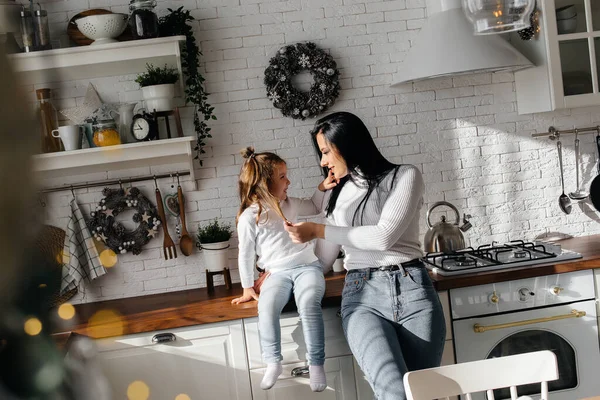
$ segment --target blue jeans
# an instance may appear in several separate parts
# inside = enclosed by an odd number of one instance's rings
[[[307,350],[306,355],[309,365],[323,365],[325,356],[324,345],[324,326],[322,314],[321,303],[325,290],[325,282],[321,265],[319,261],[272,273],[264,282],[261,288],[258,305],[258,322],[263,359],[264,363],[274,363],[282,361],[281,348],[281,336],[280,319],[281,311],[290,299],[293,292],[300,317]]]
[[[351,350],[370,384],[378,400],[406,400],[403,382],[403,375],[409,371],[439,366],[444,346],[445,336],[445,325],[442,307],[437,293],[433,286],[426,269],[421,263],[411,263],[409,267],[402,267],[396,271],[371,271],[367,269],[351,270],[346,275],[341,307],[343,328]]]

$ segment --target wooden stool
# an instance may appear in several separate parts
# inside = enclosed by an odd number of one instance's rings
[[[158,124],[158,118],[164,118],[165,120],[167,132],[167,136],[170,140],[171,136],[171,133],[169,121],[169,116],[174,116],[178,137],[183,137],[183,133],[180,115],[178,106],[174,110],[168,111],[164,111],[158,112],[154,110],[155,119]]]
[[[223,269],[225,270],[220,271],[216,271],[214,272],[206,270],[206,277],[207,289],[210,294],[214,293],[214,289],[213,276],[216,275],[221,275],[221,273],[224,277],[225,285],[228,290],[231,289],[232,285],[231,279],[230,272],[228,268]]]

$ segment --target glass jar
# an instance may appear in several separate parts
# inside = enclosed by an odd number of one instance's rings
[[[93,136],[93,143],[98,147],[103,147],[108,146],[117,145],[121,144],[119,133],[114,119],[102,119],[98,120],[92,124]]]
[[[51,47],[48,20],[48,15],[46,10],[42,10],[40,5],[40,8],[33,13],[33,17],[35,29],[36,47],[37,50],[47,50],[53,48]]]
[[[140,1],[132,0],[129,6],[131,14],[130,15],[129,24],[132,35],[134,39],[140,39],[155,38],[159,36],[158,25],[158,18],[154,10],[156,6],[156,0],[148,0]]]
[[[40,149],[42,153],[58,152],[62,150],[62,144],[59,138],[53,137],[52,132],[53,130],[58,129],[58,113],[51,100],[51,90],[46,88],[36,90],[36,96],[38,100],[37,117],[40,128],[40,138],[41,140]]]
[[[534,8],[535,0],[506,0],[502,1],[494,0],[462,0],[462,4],[463,10],[467,18],[473,23],[476,35],[504,33],[523,29],[530,26],[529,19],[530,15]]]
[[[21,34],[23,45],[23,52],[30,52],[35,50],[35,31],[32,13],[28,9],[22,8],[20,12],[20,22]]]

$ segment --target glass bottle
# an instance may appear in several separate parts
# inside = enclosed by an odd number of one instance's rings
[[[110,118],[96,120],[92,125],[93,135],[93,140],[94,144],[98,147],[102,147],[116,145],[121,144],[120,136],[114,119]]]
[[[37,114],[40,127],[41,149],[42,153],[57,152],[62,150],[62,144],[59,138],[52,137],[52,130],[58,129],[58,113],[51,100],[51,89],[44,88],[36,90],[36,96],[38,100],[38,107]]]
[[[119,117],[119,131],[122,145],[128,143],[128,137],[131,127],[133,117],[133,113],[136,103],[129,103],[125,104],[121,104],[118,109]]]
[[[48,15],[46,10],[42,10],[40,5],[38,4],[40,8],[33,13],[33,18],[35,30],[36,48],[38,50],[47,50],[53,48],[51,47],[48,20]]]
[[[32,13],[27,9],[23,7],[20,12],[20,21],[21,33],[23,45],[23,51],[28,52],[35,51],[35,31]]]
[[[158,29],[158,18],[154,10],[156,6],[156,0],[132,0],[129,6],[131,14],[130,15],[129,24],[133,38],[138,39],[156,38],[159,34]]]

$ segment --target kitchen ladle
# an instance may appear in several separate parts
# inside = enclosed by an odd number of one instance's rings
[[[563,163],[562,156],[562,144],[558,139],[557,144],[558,154],[559,160],[561,179],[562,193],[559,197],[559,206],[565,214],[571,214],[572,208],[571,199],[565,194],[564,187]]]
[[[569,197],[574,200],[583,200],[587,198],[589,194],[584,190],[581,189],[580,182],[580,175],[579,177],[580,170],[580,141],[578,137],[578,131],[579,130],[575,129],[575,138],[574,142],[575,154],[576,179],[576,184],[577,186],[576,191],[569,193]]]
[[[185,213],[184,200],[183,196],[182,189],[179,182],[179,176],[177,175],[178,186],[177,193],[178,193],[179,211],[182,226],[181,229],[180,248],[182,253],[186,256],[191,256],[194,246],[193,240],[190,236],[186,228]]]

